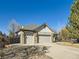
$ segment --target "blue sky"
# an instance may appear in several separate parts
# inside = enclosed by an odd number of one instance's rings
[[[66,25],[67,23],[70,12],[70,8],[73,2],[73,0],[0,0],[0,31],[7,33],[8,33],[8,25],[12,19],[14,19],[19,23],[24,25],[31,24],[40,24],[47,23],[50,27],[56,31],[58,31]]]

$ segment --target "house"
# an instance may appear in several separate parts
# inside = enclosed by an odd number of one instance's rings
[[[18,35],[20,35],[20,43],[23,44],[38,44],[36,43],[43,44],[52,43],[54,39],[53,34],[54,36],[54,31],[50,28],[49,27],[47,24],[38,25],[33,24],[29,25],[28,25],[24,27],[23,25],[22,28],[21,28],[19,32],[18,30]]]

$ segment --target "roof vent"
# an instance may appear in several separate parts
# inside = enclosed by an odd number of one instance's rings
[[[22,26],[22,30],[24,27],[25,26]]]

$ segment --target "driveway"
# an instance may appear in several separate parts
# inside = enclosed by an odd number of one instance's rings
[[[66,46],[62,46],[55,43],[51,44],[53,45],[47,50],[50,51],[46,54],[54,59],[79,59],[79,48],[77,48]]]

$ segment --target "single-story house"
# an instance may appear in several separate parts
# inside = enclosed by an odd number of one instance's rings
[[[23,44],[38,44],[36,43],[43,44],[52,43],[54,39],[53,34],[54,36],[54,31],[50,28],[49,27],[47,24],[38,25],[32,24],[31,25],[23,26],[22,27],[18,32],[18,34],[20,37],[20,43]]]

